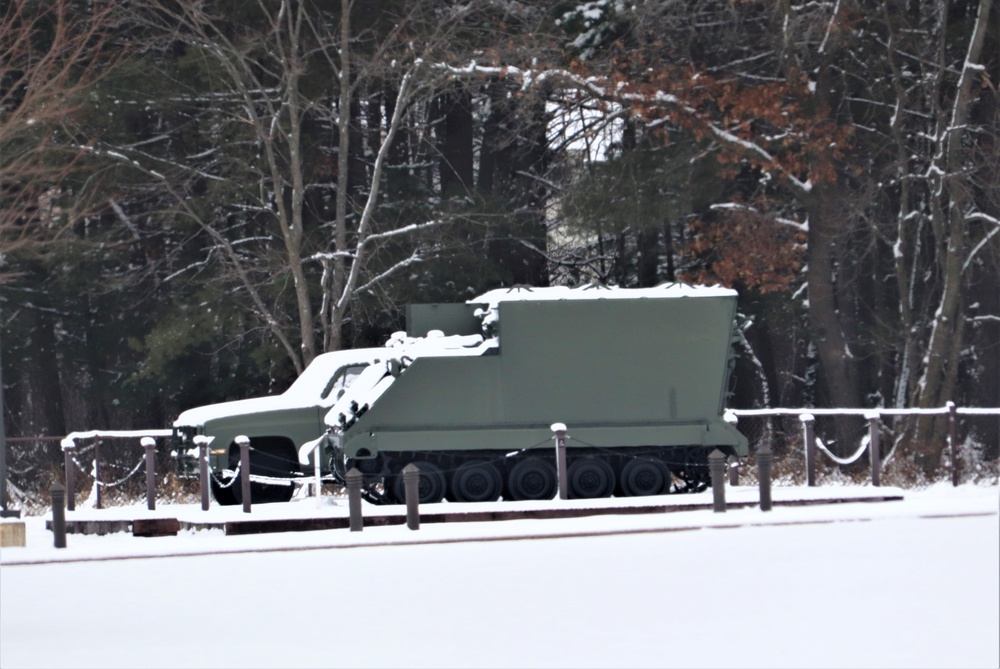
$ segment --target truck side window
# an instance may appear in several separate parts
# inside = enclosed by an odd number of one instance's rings
[[[331,394],[335,392],[339,395],[341,391],[347,389],[368,365],[364,363],[342,368],[331,378],[321,395],[322,400],[328,398]]]

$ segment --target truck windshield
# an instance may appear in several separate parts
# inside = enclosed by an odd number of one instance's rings
[[[294,397],[307,404],[318,403],[329,398],[335,399],[338,391],[348,387],[364,368],[368,366],[369,362],[348,359],[334,354],[324,354],[316,358],[306,369],[303,374],[282,394],[287,397]]]
[[[343,368],[331,379],[321,394],[321,399],[326,399],[332,395],[336,398],[340,396],[354,381],[368,365],[366,364],[358,364]]]

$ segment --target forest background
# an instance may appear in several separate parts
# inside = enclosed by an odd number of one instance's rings
[[[406,303],[461,301],[500,286],[608,284],[632,287],[675,281],[720,283],[739,290],[738,361],[729,406],[888,407],[997,406],[1000,396],[1000,12],[990,0],[754,1],[695,0],[556,2],[537,0],[5,0],[0,7],[0,333],[5,427],[9,436],[66,435],[70,430],[165,427],[186,407],[282,391],[316,354],[344,347],[378,345],[403,326]],[[912,419],[895,434],[928,474],[940,464],[945,422]],[[998,424],[980,423],[975,442],[996,458]]]

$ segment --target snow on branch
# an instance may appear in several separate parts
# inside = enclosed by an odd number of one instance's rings
[[[401,270],[417,263],[423,262],[423,258],[418,253],[414,253],[412,256],[394,265],[368,281],[364,284],[355,289],[355,293],[365,292],[378,283],[383,280]]]
[[[970,252],[963,265],[962,272],[966,272],[971,265],[972,261],[981,249],[984,248],[989,241],[1000,232],[1000,226],[990,231]]]
[[[1000,229],[1000,220],[983,212],[972,212],[965,215],[965,219],[968,221],[982,221],[993,225]]]
[[[358,256],[352,251],[338,251],[336,252],[317,252],[304,259],[307,261],[318,261],[323,262],[337,258],[354,259]]]
[[[372,242],[403,235],[409,234],[426,229],[436,227],[444,223],[443,218],[421,223],[412,224],[389,230],[370,234],[363,239],[360,245],[366,245]]]
[[[722,211],[744,211],[759,215],[761,215],[760,211],[751,206],[743,204],[729,202],[731,203],[719,203],[710,205],[710,209]],[[808,232],[809,228],[808,223],[782,217],[775,217],[773,222],[792,227],[803,232]]]
[[[472,59],[466,66],[456,66],[445,63],[438,63],[432,67],[456,77],[480,76],[520,81],[522,92],[536,85],[550,84],[558,88],[585,93],[603,101],[669,107],[677,110],[690,117],[701,117],[698,111],[673,94],[658,89],[650,93],[627,91],[627,81],[613,82],[605,78],[591,76],[585,77],[564,69],[547,69],[538,71],[510,66],[485,66]],[[706,131],[727,146],[739,148],[764,166],[773,166],[781,164],[771,153],[757,143],[740,137],[711,121],[704,119]],[[780,173],[788,185],[801,196],[808,195],[812,189],[812,181],[800,179],[785,169]],[[657,119],[647,124],[650,129],[669,122],[665,119]]]

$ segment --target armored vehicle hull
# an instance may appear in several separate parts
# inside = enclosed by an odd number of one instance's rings
[[[707,454],[716,448],[737,456],[747,454],[747,440],[722,418],[729,373],[736,293],[727,289],[670,285],[649,289],[551,288],[492,291],[464,305],[411,305],[407,331],[414,341],[436,328],[454,335],[485,335],[478,345],[412,357],[402,354],[390,364],[369,369],[327,415],[327,451],[332,470],[342,478],[352,466],[364,473],[369,500],[388,504],[402,501],[402,468],[413,461],[421,470],[421,501],[455,500],[540,499],[554,496],[557,486],[551,424],[568,424],[570,496],[645,495],[704,488],[708,480]]]

